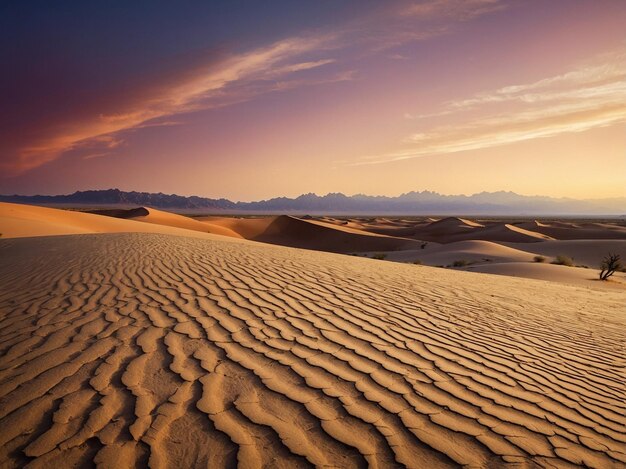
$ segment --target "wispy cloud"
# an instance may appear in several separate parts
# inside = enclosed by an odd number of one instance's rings
[[[349,81],[357,76],[358,71],[344,65],[333,55],[344,49],[357,46],[370,51],[377,51],[447,33],[455,22],[462,22],[501,9],[504,4],[499,0],[431,0],[418,3],[406,1],[382,8],[331,31],[321,30],[299,36],[284,39],[263,47],[231,55],[218,62],[197,68],[192,74],[186,69],[179,79],[164,85],[141,90],[141,97],[121,104],[112,111],[98,112],[88,118],[73,119],[69,116],[66,122],[56,125],[47,132],[43,129],[45,137],[21,146],[0,162],[0,169],[5,175],[18,174],[40,166],[71,150],[86,148],[88,155],[104,156],[114,151],[112,143],[122,140],[121,133],[156,125],[171,125],[172,117],[186,113],[225,106],[250,99],[261,94],[292,89],[297,87]],[[325,73],[306,77],[306,73],[317,73],[321,68]],[[93,151],[97,145],[108,151]]]
[[[452,18],[456,20],[466,21],[496,11],[506,8],[506,4],[500,0],[433,0],[407,5],[403,10],[404,16],[427,18]]]
[[[406,118],[419,118],[423,121],[430,117],[452,116],[463,113],[463,120],[468,123],[441,126],[426,129],[408,136],[403,149],[387,154],[367,156],[353,163],[357,165],[382,163],[438,154],[446,154],[510,144],[533,139],[550,137],[566,133],[580,132],[626,122],[626,53],[605,54],[599,63],[592,63],[560,75],[549,77],[532,83],[511,85],[489,92],[479,93],[466,99],[446,103],[440,112],[415,116],[407,114]]]
[[[286,74],[308,70],[316,68],[329,64],[336,62],[336,59],[323,59],[321,60],[313,61],[297,63],[288,65],[271,70],[266,74],[266,77],[269,78]]]
[[[98,153],[90,153],[83,156],[82,159],[85,160],[93,159],[98,158],[105,156],[107,156],[111,154],[111,152],[100,152]]]
[[[111,141],[120,139],[114,136],[120,132],[157,125],[170,125],[168,120],[157,122],[175,115],[221,106],[227,103],[248,99],[257,94],[275,89],[277,80],[295,72],[318,67],[331,61],[323,61],[298,63],[287,66],[281,64],[309,52],[322,50],[334,40],[332,35],[312,37],[290,38],[249,52],[231,56],[220,63],[201,68],[194,74],[164,88],[157,87],[145,98],[138,102],[134,102],[112,113],[101,113],[88,120],[65,124],[61,130],[34,144],[22,147],[14,158],[3,161],[0,166],[7,173],[21,173],[55,159],[62,153],[79,148],[86,144],[92,147],[94,143],[101,143],[108,148]],[[254,93],[248,92],[234,100],[229,88],[235,85],[242,88],[256,80],[266,80],[265,86],[257,86]],[[273,74],[273,80],[268,80],[268,72],[278,72]]]

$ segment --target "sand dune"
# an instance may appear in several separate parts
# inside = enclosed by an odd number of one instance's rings
[[[524,242],[529,243],[552,239],[547,235],[519,227],[511,224],[503,223],[496,223],[488,225],[473,224],[466,220],[455,218],[448,218],[417,228],[414,232],[414,237],[422,240],[433,241],[440,243],[448,243],[466,240],[479,240],[505,242]]]
[[[204,233],[191,231],[175,224],[170,225],[166,224],[141,223],[131,218],[116,218],[109,216],[18,204],[0,203],[0,232],[3,238],[43,236],[95,233],[138,232],[160,233],[184,236],[208,237],[208,229]],[[133,212],[134,217],[150,218],[143,215],[147,209],[141,209]],[[159,212],[169,216],[177,217],[177,215]]]
[[[563,240],[588,239],[622,239],[626,240],[626,227],[599,223],[592,223],[580,224],[564,222],[558,222],[544,223],[537,222],[533,223],[521,223],[517,225],[521,228],[529,229],[549,236],[556,239]]]
[[[392,251],[419,247],[421,243],[414,240],[396,237],[392,237],[365,232],[349,227],[316,220],[299,219],[291,216],[279,216],[260,218],[242,218],[236,219],[211,217],[201,218],[202,221],[222,226],[234,231],[246,239],[267,243],[300,248],[336,252],[375,251]]]
[[[395,225],[391,224],[364,223],[359,227],[354,224],[354,228],[359,228],[366,231],[393,236],[409,237],[419,240],[441,243],[451,243],[466,240],[473,240],[517,242],[534,242],[552,239],[549,235],[511,224],[494,222],[483,224],[457,217],[450,217],[434,221],[424,220],[415,220]]]
[[[0,240],[0,464],[5,467],[145,466],[158,467],[393,467],[570,467],[577,464],[601,469],[626,465],[626,420],[623,292],[590,291],[572,286],[393,263],[219,238],[202,239],[154,234],[95,234],[87,235]]]
[[[131,217],[133,220],[160,225],[173,227],[221,235],[240,238],[243,237],[234,231],[222,226],[201,221],[185,216],[158,210],[152,208],[144,209],[147,213]]]
[[[430,223],[430,226],[433,230],[434,228],[447,230],[456,229],[462,229],[484,227],[484,225],[466,219],[455,217],[449,217],[447,218],[441,219]]]
[[[236,217],[224,217],[211,216],[207,217],[197,217],[197,220],[210,224],[223,227],[234,232],[239,236],[246,239],[252,239],[262,234],[268,227],[276,217],[248,217],[244,218]]]
[[[558,240],[536,243],[531,246],[521,243],[507,243],[508,246],[519,249],[531,249],[535,253],[546,256],[555,257],[558,255],[565,255],[570,257],[574,260],[576,264],[581,264],[596,268],[598,267],[603,257],[610,253],[620,254],[622,259],[626,260],[626,240],[593,239],[589,240]]]
[[[388,253],[387,259],[395,261],[408,262],[420,261],[426,265],[448,265],[458,260],[462,260],[481,263],[490,262],[531,262],[535,254],[523,250],[501,245],[490,241],[474,240],[470,240],[440,245],[436,243],[428,243],[424,249]],[[526,247],[529,246],[524,243],[519,246]]]

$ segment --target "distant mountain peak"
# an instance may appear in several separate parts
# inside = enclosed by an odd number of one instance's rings
[[[406,192],[396,197],[359,194],[348,196],[339,192],[332,192],[322,196],[309,192],[295,198],[281,197],[251,202],[233,202],[225,198],[215,199],[196,196],[183,196],[172,194],[125,191],[115,188],[110,189],[78,191],[67,195],[43,196],[0,195],[0,201],[26,204],[86,207],[132,207],[145,206],[177,211],[199,211],[207,213],[232,212],[347,214],[453,215],[517,215],[522,216],[545,215],[623,215],[626,205],[626,198],[617,198],[594,200],[578,200],[566,198],[554,198],[543,196],[524,196],[511,191],[481,192],[471,195],[446,195],[427,190]]]

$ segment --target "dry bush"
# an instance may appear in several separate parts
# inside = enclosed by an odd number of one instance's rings
[[[562,265],[572,267],[574,266],[574,262],[573,258],[570,257],[565,255],[557,255],[555,260],[551,264]]]
[[[614,254],[610,253],[604,257],[600,265],[601,271],[599,275],[600,280],[607,280],[611,276],[618,270],[622,268],[621,260],[621,256],[618,254]]]

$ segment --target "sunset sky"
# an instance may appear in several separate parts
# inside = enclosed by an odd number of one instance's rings
[[[589,198],[626,197],[626,4],[625,0],[453,0],[391,1],[353,0],[223,1],[170,1],[44,2],[4,2],[0,8],[0,194],[60,194],[78,190],[111,188],[246,200],[331,192],[395,195],[414,190],[431,190],[449,194],[509,190],[524,194]]]

